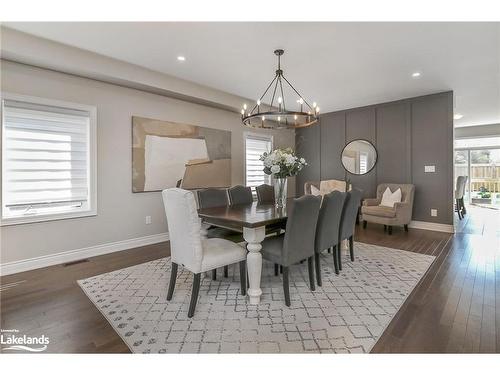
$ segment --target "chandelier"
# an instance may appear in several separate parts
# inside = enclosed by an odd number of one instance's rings
[[[283,129],[292,129],[306,127],[314,124],[318,121],[320,109],[315,102],[311,106],[287,79],[284,75],[280,64],[281,57],[284,53],[283,49],[278,49],[273,52],[278,57],[278,64],[275,76],[262,95],[250,111],[245,103],[241,112],[242,123],[246,126],[254,128]],[[293,97],[292,106],[288,100],[285,101],[285,93],[289,97]],[[264,104],[268,93],[267,99],[269,104]]]

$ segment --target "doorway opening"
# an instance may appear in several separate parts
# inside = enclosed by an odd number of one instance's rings
[[[458,188],[457,182],[460,176],[466,176],[466,180],[462,203],[463,201],[465,214],[462,218],[457,211],[457,207],[455,207],[455,221],[456,231],[460,233],[460,228],[467,226],[470,222],[483,223],[482,226],[487,225],[488,218],[499,216],[499,212],[490,212],[500,210],[500,136],[498,137],[464,138],[455,140],[454,171],[455,187]],[[457,198],[457,189],[455,192]]]

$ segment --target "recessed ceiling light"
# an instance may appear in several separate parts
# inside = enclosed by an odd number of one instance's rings
[[[458,113],[457,112],[454,116],[454,119],[457,120],[458,120],[464,117],[462,114]]]
[[[180,61],[184,61],[187,59],[183,56],[181,55],[177,57],[177,60]]]
[[[417,78],[421,76],[421,73],[419,72],[414,72],[413,74],[412,72],[412,77],[415,78]]]

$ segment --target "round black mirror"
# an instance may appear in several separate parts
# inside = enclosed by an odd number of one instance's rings
[[[374,146],[368,141],[360,139],[350,141],[344,148],[341,155],[343,167],[351,174],[362,175],[371,171],[375,166],[377,159],[377,152]]]

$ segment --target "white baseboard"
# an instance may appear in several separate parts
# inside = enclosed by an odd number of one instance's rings
[[[454,233],[454,225],[436,223],[420,221],[411,221],[409,225],[410,228],[428,230],[432,231],[436,231],[450,233]]]
[[[53,254],[29,259],[0,264],[0,275],[7,275],[31,270],[59,264],[71,262],[96,256],[153,244],[169,240],[168,233],[157,234],[108,243]]]

